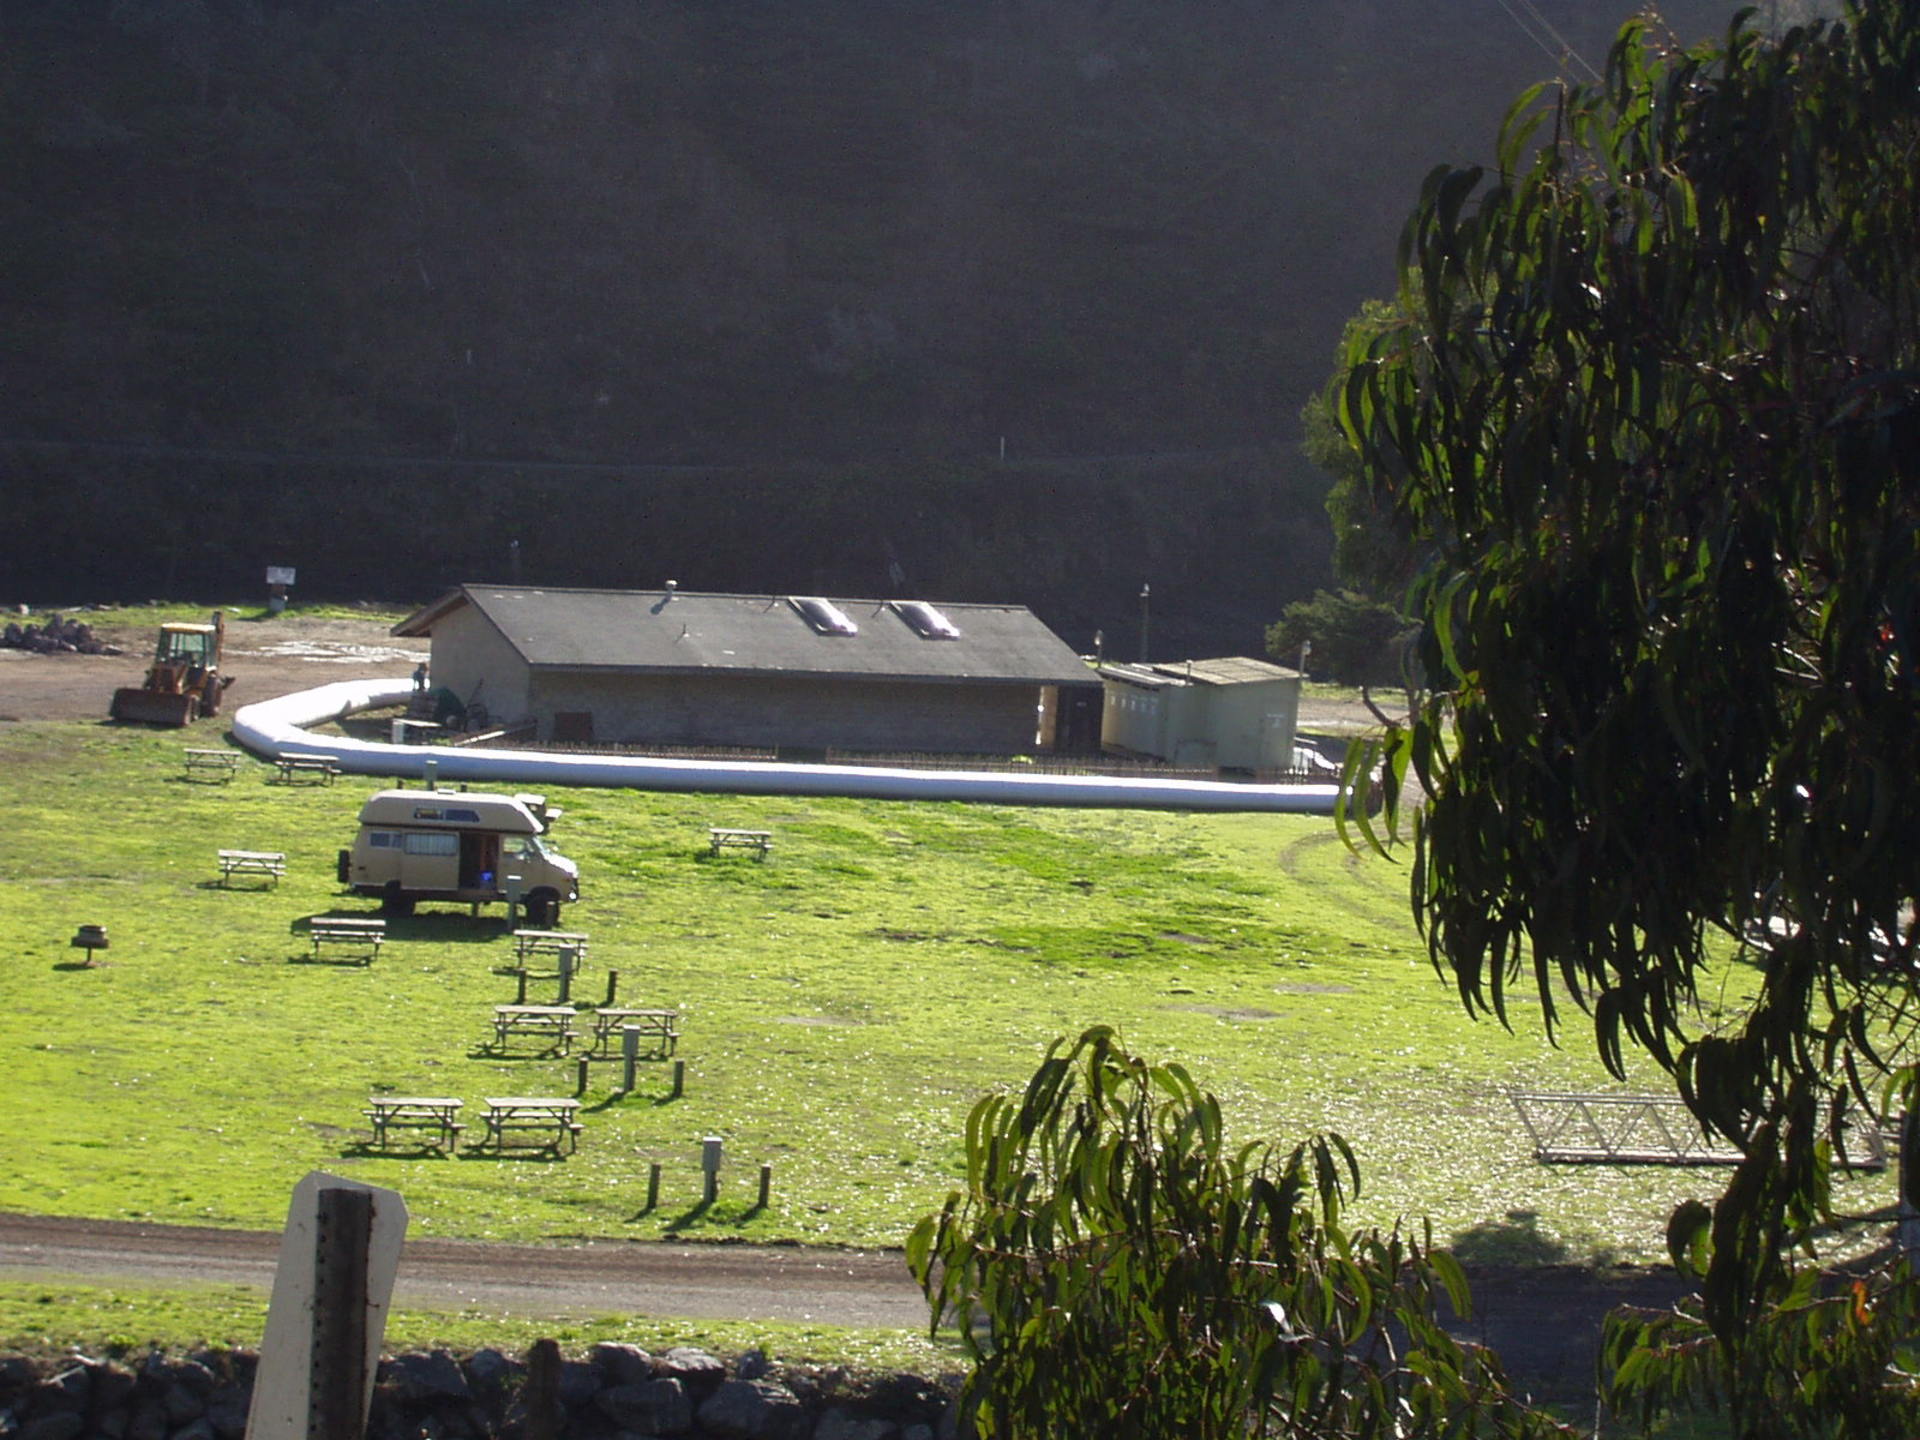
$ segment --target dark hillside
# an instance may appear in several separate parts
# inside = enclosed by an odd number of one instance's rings
[[[1294,421],[1359,300],[1387,289],[1399,221],[1431,163],[1483,153],[1510,96],[1554,66],[1512,16],[1532,7],[1597,64],[1626,3],[1476,0],[1184,0],[550,1],[15,0],[0,15],[0,460],[16,511],[44,519],[0,554],[0,594],[62,600],[251,586],[266,562],[299,565],[303,593],[415,595],[446,578],[505,578],[506,541],[519,538],[528,580],[881,591],[1032,602],[1064,628],[1129,627],[1140,582],[1155,585],[1155,629],[1172,648],[1248,648],[1284,601],[1329,578],[1318,482],[1295,456]],[[1721,26],[1725,7],[1693,0],[1668,8],[1690,37]]]

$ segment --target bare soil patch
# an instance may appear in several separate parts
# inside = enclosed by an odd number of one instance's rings
[[[235,678],[226,700],[227,709],[341,680],[376,678],[405,679],[427,652],[415,642],[395,639],[386,620],[323,619],[295,616],[228,620],[223,671]],[[0,721],[105,720],[114,689],[142,683],[158,626],[136,610],[90,613],[84,616],[99,637],[125,651],[122,655],[39,654],[0,648]]]

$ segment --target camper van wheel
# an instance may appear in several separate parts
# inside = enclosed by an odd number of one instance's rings
[[[558,898],[554,891],[547,889],[539,889],[525,897],[524,906],[529,928],[538,929],[551,929],[556,925],[559,913]]]
[[[415,900],[401,893],[398,882],[389,882],[382,893],[381,908],[383,914],[395,917],[405,917],[414,914]]]

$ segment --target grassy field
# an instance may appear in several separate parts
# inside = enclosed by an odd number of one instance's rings
[[[1143,1054],[1179,1057],[1220,1096],[1244,1138],[1341,1130],[1366,1164],[1368,1216],[1423,1215],[1481,1259],[1653,1260],[1670,1204],[1713,1188],[1713,1173],[1537,1166],[1503,1091],[1513,1086],[1582,1090],[1607,1083],[1577,1030],[1567,1050],[1466,1019],[1428,966],[1405,913],[1402,870],[1344,850],[1326,820],[568,791],[553,839],[581,865],[583,898],[564,922],[593,936],[581,993],[596,999],[617,968],[622,1003],[680,1008],[688,1087],[672,1100],[665,1067],[650,1067],[635,1095],[616,1097],[617,1064],[595,1067],[579,1153],[563,1161],[370,1154],[361,1111],[371,1093],[571,1093],[573,1061],[487,1055],[491,1005],[514,999],[503,916],[435,906],[391,926],[393,938],[373,966],[307,963],[306,917],[371,909],[338,891],[333,864],[370,782],[286,788],[250,759],[230,785],[184,779],[179,750],[216,738],[85,724],[14,725],[0,734],[8,823],[0,829],[0,987],[11,1162],[0,1176],[0,1207],[50,1213],[271,1228],[299,1176],[322,1167],[403,1191],[421,1234],[526,1240],[629,1235],[894,1245],[959,1175],[961,1118],[982,1091],[1021,1082],[1051,1038],[1107,1021]],[[286,850],[291,872],[276,888],[220,888],[213,852],[222,847]],[[706,854],[708,823],[773,829],[772,860]],[[704,1135],[724,1136],[733,1166],[716,1207],[702,1209],[696,1153]],[[80,923],[106,924],[113,946],[92,969],[67,942]],[[772,1204],[754,1209],[757,1166],[774,1165]],[[665,1166],[661,1203],[645,1210],[646,1171]]]

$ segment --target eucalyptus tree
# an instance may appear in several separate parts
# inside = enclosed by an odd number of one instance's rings
[[[1433,555],[1413,585],[1427,698],[1379,747],[1391,783],[1415,774],[1427,795],[1413,823],[1412,903],[1434,959],[1470,1012],[1506,1019],[1516,987],[1536,992],[1550,1032],[1581,1012],[1616,1075],[1636,1048],[1668,1068],[1703,1126],[1737,1143],[1746,1157],[1713,1207],[1684,1207],[1671,1229],[1676,1258],[1703,1271],[1702,1301],[1691,1350],[1665,1321],[1621,1336],[1622,1377],[1657,1399],[1703,1384],[1733,1402],[1743,1432],[1792,1428],[1814,1412],[1783,1399],[1787,1365],[1838,1375],[1916,1312],[1904,1269],[1890,1269],[1839,1314],[1830,1351],[1785,1342],[1782,1303],[1832,1307],[1793,1252],[1833,1205],[1828,1170],[1857,1113],[1886,1107],[1913,1065],[1915,945],[1909,921],[1920,884],[1920,120],[1920,6],[1854,3],[1842,18],[1762,36],[1744,11],[1721,44],[1680,49],[1643,21],[1625,28],[1597,85],[1522,96],[1504,124],[1494,165],[1433,171],[1402,239],[1398,323],[1352,336],[1330,401],[1380,500]],[[1696,1006],[1717,957],[1737,946],[1758,969],[1755,999],[1733,1022],[1712,1025]],[[1911,1390],[1898,1369],[1871,1365],[1854,1433],[1911,1423]],[[1365,826],[1378,842],[1399,833],[1398,783],[1385,784],[1386,821]]]
[[[1020,1096],[993,1094],[978,1102],[967,1123],[967,1183],[910,1235],[907,1260],[932,1303],[934,1329],[953,1321],[974,1366],[961,1399],[963,1431],[991,1440],[1093,1435],[1119,1440],[1246,1440],[1250,1437],[1509,1437],[1530,1440],[1571,1433],[1515,1397],[1492,1354],[1453,1337],[1438,1317],[1469,1305],[1459,1266],[1420,1235],[1347,1226],[1342,1211],[1360,1184],[1354,1157],[1337,1135],[1318,1136],[1290,1148],[1230,1141],[1220,1105],[1178,1064],[1153,1065],[1124,1051],[1111,1029],[1096,1026],[1071,1045],[1056,1041]]]

